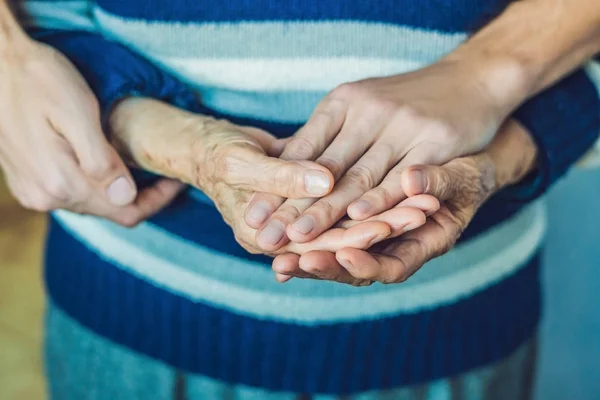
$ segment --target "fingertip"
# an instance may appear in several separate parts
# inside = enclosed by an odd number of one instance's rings
[[[344,248],[335,253],[336,260],[356,278],[368,279],[371,276],[367,273],[369,268],[373,263],[374,258],[367,251],[354,248]]]
[[[270,203],[264,200],[253,200],[247,208],[244,217],[245,221],[251,228],[256,229],[260,229],[265,222],[272,214],[274,210]]]
[[[380,221],[367,221],[369,222],[364,222],[354,226],[348,229],[348,233],[362,232],[369,236],[378,236],[387,235],[391,234],[391,227],[386,222]]]
[[[425,170],[423,166],[414,166],[407,168],[402,174],[401,181],[402,189],[408,197],[426,193],[428,182],[427,175]]]
[[[292,273],[296,269],[297,269],[299,264],[300,256],[290,253],[280,255],[276,256],[272,263],[272,270],[277,273],[282,274],[288,274]]]
[[[314,217],[310,215],[303,215],[298,218],[291,224],[286,227],[286,234],[289,239],[293,242],[298,243],[305,243],[311,240],[315,237],[315,233],[316,225]]]
[[[431,215],[439,210],[440,206],[439,200],[435,197],[430,195],[424,194],[415,195],[404,200],[395,207],[398,208],[416,208],[424,212],[426,216]]]
[[[106,194],[111,204],[121,207],[131,204],[136,198],[137,194],[137,190],[135,184],[129,180],[127,176],[120,176],[111,183],[106,190]]]
[[[273,219],[263,228],[256,233],[256,243],[262,250],[270,252],[278,250],[290,241],[285,230],[283,222]]]
[[[278,282],[282,284],[287,282],[293,278],[292,276],[280,274],[281,273],[275,273],[275,278]]]
[[[360,198],[353,202],[348,206],[347,211],[348,216],[353,220],[360,221],[368,218],[372,216],[374,208],[370,201]]]

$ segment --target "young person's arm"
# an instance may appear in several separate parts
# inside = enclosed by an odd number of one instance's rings
[[[0,122],[0,163],[10,189],[23,206],[40,211],[64,209],[101,216],[126,225],[135,224],[172,199],[183,186],[178,182],[162,181],[161,188],[162,199],[151,207],[143,202],[150,197],[141,192],[137,197],[136,185],[128,169],[104,135],[101,118],[106,116],[113,104],[123,97],[141,93],[146,96],[164,99],[189,108],[197,104],[194,93],[178,81],[127,49],[94,33],[89,4],[78,2],[17,2],[24,19],[17,22],[7,1],[0,0],[0,108],[2,115]],[[18,24],[27,20],[27,34]],[[150,187],[154,200],[161,196]],[[44,13],[55,13],[50,19]]]
[[[600,2],[593,0],[526,0],[514,2],[497,18],[477,33],[472,38],[451,54],[450,58],[458,60],[465,59],[477,64],[492,92],[496,94],[509,106],[516,107],[526,99],[544,90],[584,64],[600,52]]]

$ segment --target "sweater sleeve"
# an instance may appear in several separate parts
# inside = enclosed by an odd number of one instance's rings
[[[520,183],[503,191],[501,196],[508,200],[529,201],[542,195],[578,161],[595,143],[600,133],[600,100],[598,89],[600,81],[593,70],[594,66],[590,65],[584,69],[578,70],[555,85],[523,104],[513,115],[530,133],[538,148],[538,168]]]
[[[104,123],[115,102],[129,96],[144,96],[162,100],[182,108],[194,110],[198,107],[198,100],[194,91],[182,82],[130,49],[105,37],[96,32],[92,17],[92,2],[46,1],[24,1],[19,18],[32,37],[55,48],[66,56],[76,67],[88,83],[99,102]]]

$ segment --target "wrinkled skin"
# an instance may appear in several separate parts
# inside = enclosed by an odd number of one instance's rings
[[[405,169],[400,178],[401,188],[409,197],[427,194],[437,197],[442,203],[440,209],[427,219],[424,225],[397,238],[384,241],[367,250],[347,248],[334,252],[315,251],[303,255],[283,254],[274,259],[273,268],[279,281],[284,282],[294,277],[331,280],[356,285],[364,285],[374,281],[385,283],[396,283],[405,281],[428,261],[447,252],[452,248],[479,208],[489,197],[504,187],[519,181],[534,168],[537,150],[527,132],[517,122],[509,121],[488,149],[476,155],[455,159],[441,166],[416,165]],[[340,225],[349,228],[361,222],[349,220]]]
[[[312,239],[334,224],[347,213],[352,219],[365,219],[389,209],[407,197],[398,183],[404,170],[414,164],[441,164],[455,158],[480,151],[492,140],[499,127],[511,110],[502,93],[494,92],[485,84],[480,71],[469,63],[444,59],[428,67],[412,72],[393,76],[369,79],[340,86],[323,99],[305,126],[294,135],[283,152],[283,158],[302,160],[314,160],[328,168],[333,174],[337,185],[330,194],[321,198],[287,199],[265,194],[257,195],[248,211],[247,223],[258,230],[257,241],[264,250],[273,250],[282,246],[290,240],[301,243]],[[263,220],[252,218],[257,208],[270,217]],[[275,235],[275,227],[280,227]]]
[[[112,140],[121,153],[133,164],[158,174],[180,180],[201,189],[216,205],[226,223],[233,229],[237,241],[249,252],[274,255],[286,252],[301,254],[317,250],[334,252],[345,247],[367,249],[375,243],[418,227],[425,223],[426,216],[436,211],[440,204],[434,197],[427,195],[413,197],[400,204],[393,210],[351,227],[341,226],[329,230],[313,240],[303,243],[292,243],[271,252],[262,249],[255,243],[256,230],[248,226],[244,219],[244,212],[257,191],[277,194],[281,196],[292,197],[321,196],[329,192],[333,183],[331,173],[321,165],[313,162],[288,161],[273,157],[279,156],[286,143],[257,128],[245,127],[186,112],[155,100],[143,99],[127,99],[119,104],[111,116]],[[315,182],[301,178],[316,172],[325,178],[325,185],[317,185],[320,192],[307,188],[306,182]]]

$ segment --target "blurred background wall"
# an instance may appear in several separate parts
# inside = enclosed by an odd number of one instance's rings
[[[549,239],[546,251],[546,263],[544,279],[546,285],[545,314],[541,334],[540,366],[537,393],[537,400],[600,400],[600,171],[576,171],[554,189],[548,199],[550,207]],[[20,209],[9,197],[4,186],[0,181],[0,400],[44,400],[44,383],[41,367],[40,347],[42,338],[41,321],[44,301],[40,274],[42,240],[45,227],[45,216]]]

